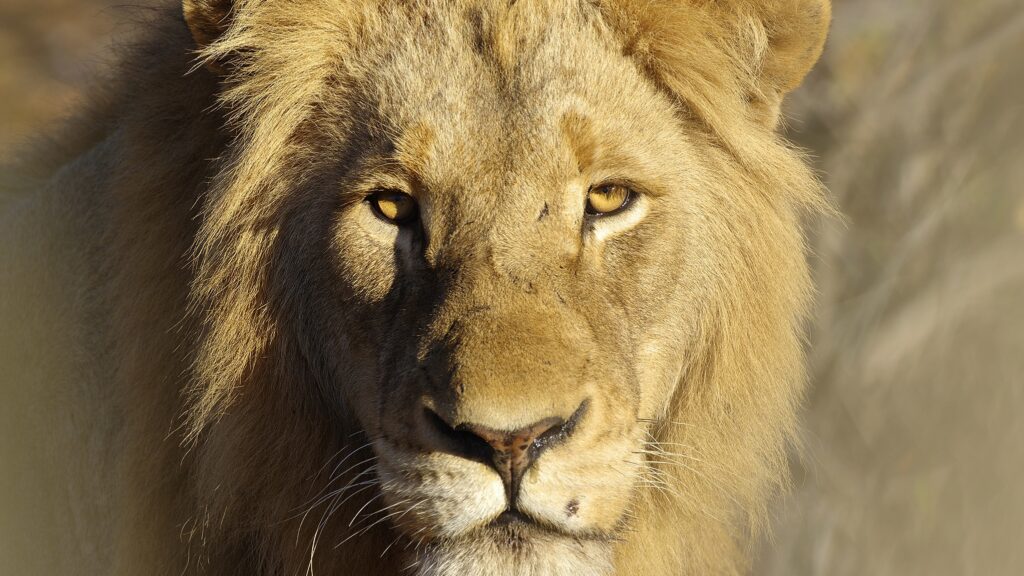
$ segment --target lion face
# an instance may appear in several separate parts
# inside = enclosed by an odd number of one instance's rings
[[[396,15],[384,24],[396,38],[390,45],[362,52],[352,93],[360,109],[348,131],[344,162],[316,193],[337,198],[326,212],[321,201],[302,206],[303,222],[313,222],[328,238],[309,254],[308,269],[318,271],[308,313],[328,338],[320,352],[330,365],[340,404],[350,407],[373,444],[384,500],[395,509],[393,524],[416,539],[434,543],[449,559],[479,556],[461,550],[516,546],[519,553],[603,566],[605,544],[621,530],[641,473],[647,421],[664,411],[679,375],[699,298],[682,276],[700,257],[688,248],[706,216],[698,155],[670,101],[651,86],[593,16],[567,9],[548,23],[538,14],[519,18],[519,37],[501,38],[486,12],[449,15],[445,28],[432,21],[409,22]]]
[[[310,548],[333,512],[353,498],[351,529],[364,509],[404,537],[421,574],[552,574],[648,573],[656,561],[662,573],[736,571],[739,534],[753,530],[764,501],[780,483],[802,381],[799,324],[809,293],[798,212],[821,205],[816,180],[773,132],[779,103],[820,54],[829,15],[827,2],[669,3],[514,2],[324,3],[314,0],[244,4],[224,32],[223,4],[195,1],[185,7],[196,40],[218,37],[203,54],[225,77],[220,95],[234,131],[198,230],[195,308],[208,313],[198,355],[190,433],[205,442],[200,468],[210,494],[240,466],[261,480],[209,505],[239,514],[238,525],[257,526],[300,503],[313,469],[331,466],[349,443],[339,432],[365,436],[373,452],[342,488],[324,487],[332,500]],[[689,547],[689,555],[667,551],[647,565],[643,537],[667,530]],[[339,528],[345,542],[365,532]],[[361,556],[349,554],[341,565],[358,566]],[[280,439],[269,424],[288,426]],[[254,518],[237,511],[260,506]]]

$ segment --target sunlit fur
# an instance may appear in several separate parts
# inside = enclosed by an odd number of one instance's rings
[[[102,353],[68,357],[77,380],[101,379],[115,406],[83,403],[72,409],[81,421],[114,415],[120,423],[102,440],[117,453],[116,464],[97,473],[111,478],[120,494],[83,538],[98,542],[100,571],[121,574],[419,574],[423,575],[732,574],[746,570],[749,542],[765,531],[768,505],[786,482],[786,451],[794,436],[802,386],[801,321],[810,296],[800,219],[825,207],[817,180],[775,131],[781,98],[798,84],[820,53],[830,15],[827,1],[479,1],[241,0],[235,3],[187,1],[190,32],[172,16],[129,59],[109,100],[40,177],[37,206],[26,215],[75,232],[54,258],[90,263],[74,290],[89,290],[86,317],[100,316]],[[483,464],[428,449],[421,401],[457,420],[513,429],[552,414],[566,417],[586,399],[588,407],[571,439],[545,453],[524,480],[521,507],[546,527],[540,531],[495,530],[486,526],[506,505],[499,478]],[[408,186],[420,202],[425,238],[380,220],[361,200],[381,187]],[[628,179],[642,197],[623,214],[594,222],[582,218],[587,189],[607,178]],[[30,368],[20,378],[56,385],[45,369]]]

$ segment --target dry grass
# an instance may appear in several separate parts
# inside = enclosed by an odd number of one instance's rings
[[[91,74],[90,69],[101,66],[110,59],[111,33],[116,25],[118,11],[105,0],[4,0],[0,5],[0,103],[0,155],[74,106]]]
[[[793,136],[819,154],[819,165],[848,222],[824,226],[817,241],[817,275],[822,297],[811,338],[814,385],[808,417],[808,456],[798,468],[798,485],[758,572],[765,574],[873,575],[1024,574],[1024,482],[1024,420],[1019,415],[1024,406],[1024,5],[1014,1],[933,0],[893,3],[882,0],[858,0],[837,5],[835,32],[823,65],[793,103]]]
[[[798,482],[780,517],[774,540],[762,553],[757,573],[768,575],[1007,575],[1024,573],[1024,408],[1024,7],[1018,0],[904,0],[838,0],[834,34],[822,65],[789,105],[791,136],[812,151],[847,221],[824,223],[816,239],[820,306],[809,340],[814,388],[809,400],[806,458],[795,463]],[[110,34],[133,13],[100,0],[5,0],[0,10],[0,152],[73,107],[87,78],[109,61]]]

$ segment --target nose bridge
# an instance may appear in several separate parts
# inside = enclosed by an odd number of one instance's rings
[[[445,291],[456,297],[472,292],[492,292],[496,290],[516,289],[532,293],[540,282],[553,286],[565,270],[571,269],[580,248],[571,238],[574,228],[563,223],[546,221],[551,208],[548,202],[539,197],[535,201],[513,208],[497,205],[489,209],[502,211],[503,217],[483,216],[475,217],[463,216],[463,221],[454,230],[446,231],[428,246],[427,261],[445,277]]]
[[[458,363],[453,374],[453,383],[460,392],[457,411],[460,420],[489,426],[498,429],[518,429],[550,417],[568,419],[584,397],[585,368],[584,346],[556,312],[545,308],[534,310],[522,306],[496,309],[492,314],[481,315],[476,323],[471,322],[460,340],[455,356]]]
[[[542,157],[534,150],[503,149],[505,160],[500,165],[472,172],[472,176],[464,176],[456,187],[461,194],[438,194],[431,197],[434,209],[428,211],[430,240],[427,247],[427,262],[439,269],[453,270],[477,283],[500,280],[525,285],[537,279],[551,281],[573,266],[582,248],[573,197],[558,176],[563,171],[546,166],[553,161]]]
[[[518,429],[550,417],[569,418],[585,397],[584,388],[589,339],[585,322],[573,317],[573,311],[564,303],[562,282],[566,282],[575,250],[568,238],[574,228],[561,221],[555,204],[548,205],[543,185],[514,171],[495,171],[473,182],[473,194],[465,194],[449,206],[449,225],[458,220],[459,226],[437,238],[435,266],[440,283],[434,316],[431,321],[431,348],[420,352],[429,354],[439,411],[453,424],[470,423],[500,430]]]
[[[568,419],[586,396],[587,337],[582,323],[572,321],[569,310],[557,303],[557,298],[543,291],[528,292],[491,269],[469,273],[462,273],[448,292],[434,327],[435,343],[429,361],[435,388],[433,401],[436,409],[453,425],[470,424],[496,430],[516,430],[550,418]]]

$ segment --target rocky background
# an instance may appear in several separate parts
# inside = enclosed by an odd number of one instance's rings
[[[1024,4],[1018,0],[836,0],[834,29],[823,62],[787,106],[789,136],[810,151],[844,218],[815,223],[813,261],[821,293],[808,338],[813,386],[808,399],[805,451],[793,461],[796,482],[780,512],[773,538],[762,547],[755,573],[767,576],[1024,575]],[[111,0],[4,0],[0,7],[0,159],[8,158],[21,143],[68,113],[115,57],[119,43],[144,29],[146,6],[116,4]]]

